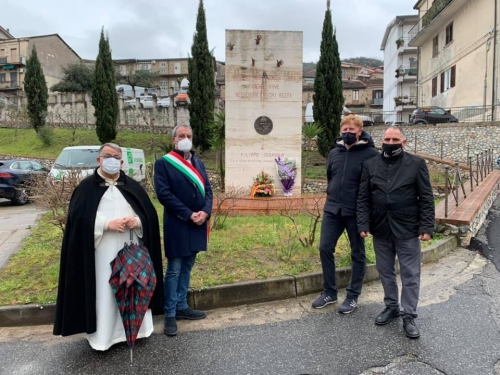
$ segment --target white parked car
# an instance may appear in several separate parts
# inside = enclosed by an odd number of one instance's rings
[[[149,109],[153,108],[153,100],[152,96],[142,96],[138,98],[140,102],[140,107],[144,109]],[[124,105],[125,107],[136,108],[136,99],[132,99],[124,101]]]
[[[170,98],[168,97],[160,99],[157,100],[157,107],[160,108],[169,108],[170,106]]]

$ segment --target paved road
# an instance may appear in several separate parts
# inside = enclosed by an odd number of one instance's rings
[[[11,205],[10,200],[0,199],[0,269],[4,266],[11,254],[19,250],[20,247],[24,238],[29,235],[30,229],[34,226],[37,217],[42,211],[36,208],[33,204],[29,204],[21,206],[15,206]]]
[[[342,316],[336,312],[336,305],[316,312],[309,307],[314,296],[257,305],[211,311],[207,319],[196,322],[181,322],[179,336],[169,339],[161,333],[161,319],[156,319],[155,332],[151,338],[138,341],[134,354],[135,362],[132,366],[128,363],[128,350],[125,344],[120,344],[103,353],[93,351],[83,338],[62,338],[51,336],[51,326],[11,328],[0,328],[0,342],[1,374],[198,374],[265,375],[332,374],[451,375],[500,374],[500,272],[482,256],[466,249],[457,249],[440,262],[424,266],[419,322],[422,332],[420,340],[410,340],[403,335],[401,320],[397,320],[384,327],[373,325],[373,319],[382,308],[382,291],[378,282],[365,285],[358,309],[352,315]]]

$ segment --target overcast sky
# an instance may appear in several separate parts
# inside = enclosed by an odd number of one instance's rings
[[[57,33],[83,58],[96,59],[100,30],[103,25],[108,33],[114,59],[131,58],[141,59],[186,57],[189,53],[195,28],[198,0],[87,0],[83,1],[61,0],[1,0],[0,26],[8,28],[15,37],[22,37]],[[248,29],[304,31],[304,62],[318,61],[322,27],[327,0],[204,0],[210,49],[215,48],[216,60],[225,61],[225,29]],[[387,24],[398,15],[417,14],[413,7],[417,0],[331,0],[333,23],[337,30],[341,59],[362,56],[383,59],[380,46]]]

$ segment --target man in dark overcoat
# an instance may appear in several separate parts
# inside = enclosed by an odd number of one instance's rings
[[[411,338],[418,338],[420,334],[419,329],[415,321],[417,317],[417,307],[420,287],[421,253],[420,241],[430,241],[433,232],[435,216],[434,199],[427,167],[424,159],[404,151],[406,140],[402,130],[392,125],[384,133],[382,146],[383,152],[380,156],[364,161],[358,198],[358,229],[362,238],[372,234],[377,267],[383,287],[385,308],[375,319],[376,325],[385,325],[402,314],[404,333]],[[402,284],[401,307],[400,311],[398,286],[396,281],[395,262],[396,255],[398,257]]]
[[[178,333],[176,319],[185,319],[194,320],[206,318],[206,312],[192,309],[188,306],[187,297],[191,272],[198,252],[207,250],[209,230],[209,219],[211,214],[213,198],[211,186],[203,162],[197,158],[192,150],[192,129],[187,125],[179,125],[172,131],[174,150],[155,161],[155,188],[158,199],[164,207],[164,245],[165,253],[168,262],[164,281],[165,299],[164,312],[165,316],[164,325],[164,333],[168,336],[174,336]]]

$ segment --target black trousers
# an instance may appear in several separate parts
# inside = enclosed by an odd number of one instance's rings
[[[336,273],[334,254],[338,239],[346,229],[351,247],[351,259],[352,261],[350,286],[347,289],[347,298],[352,299],[357,299],[361,292],[364,277],[366,268],[366,260],[364,239],[359,236],[356,216],[341,216],[340,210],[336,215],[325,211],[322,222],[320,240],[320,256],[324,278],[323,287],[324,292],[332,297],[337,296]]]

